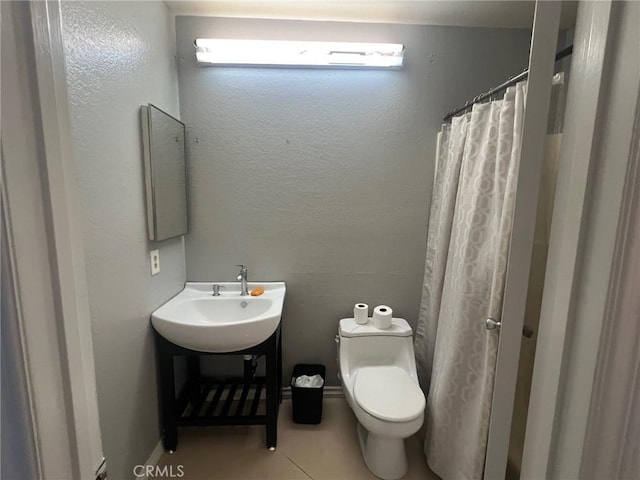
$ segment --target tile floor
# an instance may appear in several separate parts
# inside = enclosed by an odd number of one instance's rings
[[[180,429],[178,450],[172,455],[162,454],[159,466],[183,466],[184,480],[270,480],[376,480],[362,460],[356,432],[356,420],[344,398],[331,398],[324,401],[323,422],[319,425],[306,426],[293,423],[291,419],[291,400],[284,400],[280,408],[278,437],[278,446],[275,452],[269,452],[265,447],[264,440],[265,430],[262,426],[210,427]],[[404,479],[439,480],[428,468],[422,450],[420,432],[407,440],[407,451],[410,469]]]

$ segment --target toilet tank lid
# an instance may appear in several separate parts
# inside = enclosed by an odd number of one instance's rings
[[[354,318],[345,318],[340,320],[339,325],[339,332],[340,336],[347,337],[374,336],[399,336],[403,337],[412,335],[412,330],[411,328],[405,319],[393,317],[392,320],[392,326],[388,329],[380,329],[374,326],[370,318],[368,324],[359,324],[355,322]]]

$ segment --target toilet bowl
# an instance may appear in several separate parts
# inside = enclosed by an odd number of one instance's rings
[[[358,435],[365,463],[373,474],[385,480],[400,479],[408,469],[404,440],[419,430],[424,420],[425,397],[418,384],[413,347],[411,326],[403,319],[393,317],[391,328],[382,330],[370,324],[356,324],[353,318],[340,320],[337,338],[339,374],[345,396],[358,421]]]

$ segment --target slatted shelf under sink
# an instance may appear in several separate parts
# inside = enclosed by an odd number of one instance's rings
[[[177,399],[177,424],[181,426],[212,425],[244,425],[266,424],[266,377],[257,377],[247,380],[243,378],[211,378],[203,377],[196,383],[192,382],[185,385]]]

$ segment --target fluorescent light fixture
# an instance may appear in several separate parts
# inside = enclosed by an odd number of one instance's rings
[[[334,42],[273,41],[253,40],[211,39],[197,39],[195,43],[197,60],[200,65],[278,67],[310,68],[365,68],[398,69],[403,66],[405,47],[401,44]]]

